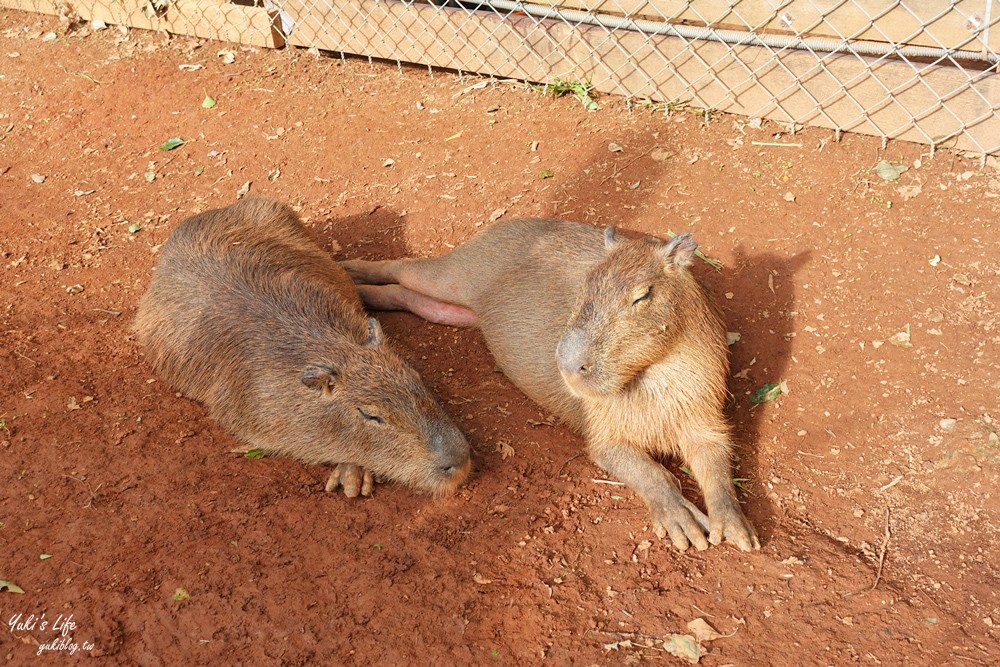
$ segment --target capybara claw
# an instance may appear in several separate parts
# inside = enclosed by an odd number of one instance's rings
[[[353,498],[361,495],[366,497],[372,495],[374,480],[371,472],[357,465],[342,463],[335,466],[329,477],[325,487],[325,492],[335,492],[338,487],[342,487],[346,497]]]
[[[699,551],[706,550],[709,544],[702,527],[698,521],[685,506],[676,506],[660,507],[652,509],[653,530],[662,539],[668,535],[674,547],[680,551],[685,551],[691,544]]]
[[[730,508],[710,516],[710,529],[709,541],[714,545],[720,544],[723,538],[739,547],[743,551],[748,552],[760,548],[760,542],[753,527],[740,511]]]

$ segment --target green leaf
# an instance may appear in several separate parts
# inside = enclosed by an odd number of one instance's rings
[[[160,146],[159,145],[159,150],[164,151],[169,151],[174,149],[186,143],[182,138],[178,137],[170,138]]]
[[[136,233],[142,229],[142,227],[137,223],[133,223],[128,226],[128,229],[129,233],[135,234]]]
[[[217,103],[216,100],[206,94],[206,95],[202,103],[202,107],[206,109],[210,109],[216,106]]]
[[[545,179],[551,178],[554,176],[554,172],[550,170],[546,169],[547,170],[542,170],[539,174],[539,178],[544,180]]]
[[[202,166],[198,166],[194,171],[194,176],[200,176],[203,172],[204,174],[205,168]]]
[[[173,596],[173,600],[178,602],[186,600],[190,598],[190,593],[186,589],[182,588],[177,588]]]
[[[261,459],[265,458],[268,454],[263,450],[258,448],[254,448],[245,452],[244,455],[246,458],[255,459]]]
[[[24,594],[24,590],[12,582],[4,580],[0,580],[0,592],[8,592],[20,594]]]
[[[764,385],[751,395],[750,401],[755,404],[759,404],[771,402],[777,399],[782,394],[780,384],[776,383],[769,383]]]
[[[40,554],[39,559],[42,560],[46,560],[52,558],[52,554]]]

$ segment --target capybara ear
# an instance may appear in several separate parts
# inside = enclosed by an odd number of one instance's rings
[[[606,227],[604,237],[605,237],[606,247],[609,249],[613,247],[616,243],[615,238],[615,228],[612,224]]]
[[[691,233],[687,232],[682,234],[677,235],[668,242],[661,245],[659,249],[659,253],[664,262],[665,268],[681,269],[688,267],[693,263],[695,252],[698,246]]]
[[[305,371],[301,378],[303,384],[312,389],[321,391],[326,395],[332,392],[336,379],[337,373],[334,369],[323,366],[310,366]]]
[[[384,334],[378,321],[373,318],[368,318],[368,335],[365,346],[370,347],[380,346],[384,341]]]

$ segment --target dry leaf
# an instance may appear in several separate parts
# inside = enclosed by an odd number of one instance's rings
[[[492,583],[492,579],[486,578],[478,572],[474,572],[472,577],[475,583],[485,585]]]
[[[699,617],[694,619],[687,624],[687,628],[698,642],[703,642],[712,641],[724,636],[718,632],[703,619]]]
[[[668,634],[666,639],[663,643],[663,647],[667,652],[692,664],[697,664],[702,656],[706,653],[705,649],[690,635],[673,634]]]
[[[71,396],[67,403],[67,409],[71,411],[82,409],[78,402],[76,398]]]
[[[653,161],[658,162],[666,161],[673,155],[671,152],[661,148],[656,148],[650,153],[650,157]]]
[[[513,447],[508,443],[504,441],[499,441],[496,450],[501,453],[502,461],[514,455],[515,451]]]
[[[507,208],[498,208],[491,213],[490,218],[490,222],[494,222],[507,213]]]
[[[888,339],[889,343],[895,346],[907,348],[911,348],[912,346],[910,339],[910,327],[908,323],[904,329],[904,330],[895,334]]]
[[[252,181],[246,181],[236,192],[236,198],[240,199],[247,195],[249,192]]]

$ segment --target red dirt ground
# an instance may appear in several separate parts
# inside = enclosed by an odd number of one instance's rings
[[[72,615],[64,635],[100,664],[675,664],[661,642],[700,616],[726,637],[705,643],[704,665],[998,664],[1000,628],[997,368],[1000,172],[944,151],[932,159],[925,147],[808,130],[789,137],[771,123],[755,129],[739,118],[672,114],[606,97],[592,114],[571,98],[553,99],[519,87],[353,60],[314,57],[303,51],[259,51],[114,29],[63,35],[56,20],[0,10],[0,418],[0,575],[25,593],[0,592],[0,658],[27,665],[59,632],[53,622]],[[555,425],[496,371],[478,332],[433,326],[401,313],[382,316],[387,332],[461,424],[474,448],[475,476],[456,496],[438,501],[388,484],[363,501],[323,493],[324,471],[281,458],[251,460],[193,404],[154,379],[128,329],[158,251],[173,225],[195,212],[231,203],[246,181],[252,192],[291,202],[339,258],[438,254],[470,237],[492,214],[557,216],[652,233],[690,229],[723,270],[697,266],[740,339],[733,347],[731,387],[746,511],[760,531],[764,549],[747,555],[729,545],[681,554],[651,534],[642,502],[624,488],[592,481],[604,475],[582,455],[581,438]],[[751,408],[749,394],[765,383],[784,380],[790,391],[775,402]],[[885,183],[872,169],[881,158],[909,166],[896,183]],[[156,148],[173,135],[188,143],[168,153]],[[224,47],[237,52],[233,65],[216,55]],[[908,325],[911,348],[897,344]]]

